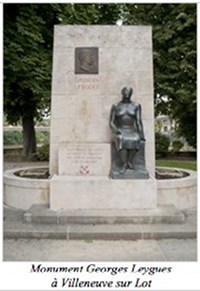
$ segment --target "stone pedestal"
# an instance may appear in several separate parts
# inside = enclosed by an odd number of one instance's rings
[[[157,184],[154,178],[151,178],[147,180],[114,180],[107,177],[90,177],[70,177],[57,175],[52,178],[50,189],[50,208],[55,210],[62,209],[94,209],[98,210],[113,209],[119,210],[128,209],[138,209],[155,208],[157,205]]]
[[[61,145],[59,151],[58,158],[58,175],[54,175],[51,180],[50,187],[50,208],[55,210],[62,209],[94,209],[98,210],[113,209],[136,209],[155,208],[157,204],[157,187],[156,180],[152,177],[148,179],[121,180],[114,180],[110,177],[111,165],[111,144],[75,143],[67,143]]]

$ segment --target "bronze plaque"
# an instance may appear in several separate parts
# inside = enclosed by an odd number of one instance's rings
[[[79,47],[75,48],[75,74],[98,74],[98,48],[96,47]]]

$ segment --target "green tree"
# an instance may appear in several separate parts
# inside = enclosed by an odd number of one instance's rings
[[[126,4],[124,7],[124,20],[126,24],[148,25],[152,25],[153,29],[153,47],[154,69],[154,80],[156,113],[160,112],[169,115],[177,121],[179,135],[184,136],[190,145],[196,147],[196,4],[190,4]]]
[[[155,142],[156,158],[158,158],[163,157],[167,155],[169,148],[170,144],[170,140],[168,136],[163,134],[159,132],[156,132],[155,137]]]
[[[23,153],[26,155],[36,152],[36,142],[34,126],[34,122],[42,117],[43,113],[50,110],[51,67],[52,61],[53,27],[57,23],[70,24],[114,24],[120,12],[120,5],[106,4],[4,4],[4,110],[9,123],[14,124],[21,121],[23,128]]]
[[[23,128],[23,136],[24,154],[27,155],[36,151],[36,143],[34,127],[34,118],[39,118],[42,111],[49,107],[48,106],[47,99],[49,102],[50,89],[51,67],[51,63],[48,46],[45,40],[42,28],[45,24],[38,10],[38,5],[32,5],[6,4],[4,7],[4,108],[8,121],[13,124],[21,120]]]

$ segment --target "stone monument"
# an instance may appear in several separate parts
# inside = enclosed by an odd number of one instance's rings
[[[56,25],[54,38],[52,95],[51,136],[50,159],[50,172],[52,177],[50,183],[50,208],[55,210],[60,209],[99,209],[118,209],[155,208],[157,204],[157,188],[154,176],[155,170],[154,135],[153,71],[152,58],[152,32],[150,26],[112,26]],[[140,176],[131,177],[126,173],[125,178],[112,177],[113,161],[111,157],[114,153],[111,149],[112,141],[112,136],[109,124],[111,106],[119,101],[121,89],[125,86],[134,87],[134,101],[142,110],[142,120],[144,127],[144,136],[138,144],[140,149],[133,156],[138,161],[136,165],[140,168]],[[146,150],[144,154],[144,143]]]

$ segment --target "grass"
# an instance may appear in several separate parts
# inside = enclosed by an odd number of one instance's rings
[[[192,161],[178,160],[157,160],[156,162],[156,166],[165,167],[171,167],[187,169],[196,171],[197,169],[197,165],[196,161]]]

